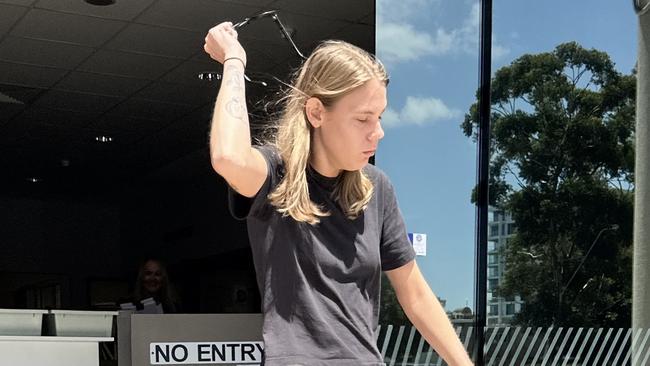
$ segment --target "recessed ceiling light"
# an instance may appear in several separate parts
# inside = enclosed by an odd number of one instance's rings
[[[200,80],[213,81],[220,80],[222,79],[222,75],[220,73],[214,72],[201,72],[197,75]]]
[[[85,0],[86,3],[96,6],[106,6],[114,4],[117,1],[113,0]]]
[[[101,143],[108,143],[113,141],[113,138],[109,136],[97,136],[96,135],[95,140]]]
[[[26,181],[33,183],[38,183],[42,181],[42,179],[37,177],[30,177],[25,179],[28,180]]]
[[[1,93],[0,94],[0,103],[5,103],[20,104],[24,104],[24,103],[8,95]]]

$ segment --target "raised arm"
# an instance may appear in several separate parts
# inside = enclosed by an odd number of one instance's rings
[[[252,197],[258,192],[267,176],[267,166],[262,154],[251,146],[250,129],[246,104],[244,72],[247,62],[246,53],[237,39],[237,33],[230,22],[224,22],[212,28],[205,37],[204,50],[215,60],[224,65],[223,75],[213,114],[210,133],[210,148],[211,162],[214,169],[220,175],[239,193],[248,197]]]

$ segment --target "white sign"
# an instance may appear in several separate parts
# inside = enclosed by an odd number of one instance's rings
[[[409,238],[411,241],[416,255],[422,256],[426,256],[426,245],[427,235],[422,233],[409,233]]]
[[[253,342],[242,341],[238,342],[188,342],[180,343],[176,342],[154,343],[150,343],[150,365],[206,364],[230,364],[235,363],[239,365],[261,364],[264,345],[263,347],[263,342]]]

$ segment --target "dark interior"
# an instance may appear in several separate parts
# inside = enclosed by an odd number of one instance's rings
[[[267,10],[275,10],[300,50],[306,55],[323,39],[343,39],[374,53],[375,35],[375,5],[373,1],[259,0],[118,0],[108,6],[93,5],[81,0],[0,0],[0,225],[0,308],[112,309],[132,291],[139,262],[150,256],[166,261],[171,279],[180,294],[183,313],[259,312],[259,297],[244,223],[233,220],[227,212],[225,183],[210,167],[207,140],[211,114],[219,82],[199,79],[198,74],[222,69],[202,51],[203,38],[210,27],[226,20],[236,22]],[[248,54],[247,74],[256,81],[268,81],[268,87],[247,83],[252,129],[260,132],[268,122],[259,102],[273,102],[279,88],[272,76],[286,81],[301,61],[271,18],[259,18],[241,29],[238,35]]]

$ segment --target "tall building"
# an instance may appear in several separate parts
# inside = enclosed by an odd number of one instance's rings
[[[492,326],[507,325],[511,323],[515,314],[521,311],[523,302],[519,296],[507,297],[496,297],[493,290],[502,283],[506,267],[505,256],[505,249],[516,230],[516,225],[509,213],[490,206],[489,211],[488,242],[488,274],[487,278],[488,284],[487,302],[488,306],[487,313],[487,325]]]

